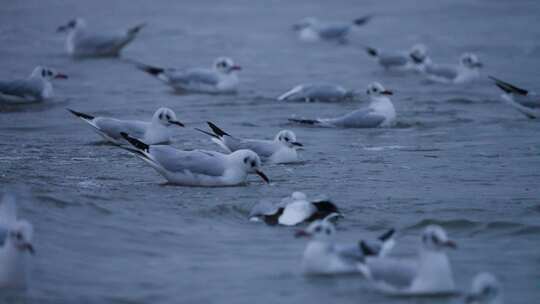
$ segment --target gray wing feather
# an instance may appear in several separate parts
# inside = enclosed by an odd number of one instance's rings
[[[322,123],[326,123],[334,125],[339,127],[350,128],[371,128],[378,127],[386,118],[382,115],[376,114],[370,109],[361,109],[350,113],[338,118],[332,119],[327,119],[321,120]]]
[[[93,53],[104,53],[113,52],[117,51],[131,41],[135,37],[124,34],[112,34],[108,35],[90,34],[85,34],[76,38],[75,43],[77,50],[84,52]]]
[[[384,54],[384,53],[379,56],[379,63],[385,67],[404,66],[409,62],[408,58],[406,56],[399,54]]]
[[[354,246],[352,245],[350,246],[336,246],[334,247],[334,251],[343,259],[352,262],[363,262],[365,257],[364,256],[362,252],[360,251],[358,246]]]
[[[329,84],[313,84],[311,85],[306,85],[302,91],[299,95],[301,95],[299,99],[322,100],[322,101],[327,100],[337,100],[345,98],[347,94],[347,90],[341,87]]]
[[[206,69],[191,69],[193,70],[181,71],[172,70],[164,71],[170,83],[174,84],[185,85],[197,84],[210,85],[217,85],[219,82],[219,78],[217,74],[213,71]]]
[[[116,139],[121,139],[122,137],[119,132],[124,132],[128,134],[133,137],[140,138],[144,136],[148,123],[136,121],[122,120],[113,119],[113,118],[98,117],[93,120],[93,123],[103,132],[107,134],[107,135]]]
[[[215,152],[198,150],[190,151],[184,151],[173,148],[169,146],[161,145],[157,146],[150,146],[150,154],[156,162],[160,164],[165,170],[172,172],[179,172],[190,171],[191,173],[212,176],[222,176],[226,170],[223,161],[222,154]]]
[[[457,77],[458,73],[456,67],[447,65],[427,65],[425,70],[427,74],[448,79],[453,79]]]
[[[40,99],[41,97],[41,93],[43,88],[43,84],[40,80],[36,79],[23,79],[17,80],[4,82],[0,82],[0,92],[6,95],[10,95],[20,97],[24,97],[31,96],[35,98]]]
[[[277,151],[279,150],[280,146],[276,143],[272,141],[256,140],[238,140],[233,146],[229,146],[229,142],[227,142],[227,146],[230,147],[231,151],[234,151],[242,149],[246,149],[251,150],[258,154],[260,157],[265,158],[269,157]]]
[[[327,24],[329,25],[322,26],[318,29],[319,33],[320,36],[325,39],[338,39],[342,38],[347,35],[350,29],[350,26],[346,24]]]
[[[396,288],[405,288],[411,285],[417,273],[417,262],[410,260],[391,258],[367,258],[367,265],[370,271],[371,278],[376,281],[382,281]]]

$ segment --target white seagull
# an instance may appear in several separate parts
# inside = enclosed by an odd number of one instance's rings
[[[293,226],[302,223],[309,223],[320,219],[324,219],[328,217],[342,216],[337,206],[329,200],[316,200],[314,201],[308,200],[306,195],[302,192],[296,191],[290,196],[286,197],[278,204],[273,204],[268,201],[262,201],[255,205],[251,210],[249,216],[249,221],[262,221],[269,225],[276,225]]]
[[[58,27],[57,32],[68,32],[66,43],[66,49],[68,54],[74,57],[116,57],[124,47],[134,40],[138,33],[146,24],[141,24],[133,27],[127,30],[116,33],[96,33],[88,31],[85,20],[81,18],[77,18],[70,21],[65,25]]]
[[[421,239],[422,243],[420,249],[417,259],[405,259],[386,257],[365,259],[365,266],[360,268],[366,277],[373,282],[377,288],[384,292],[399,295],[425,295],[452,294],[456,292],[451,266],[445,251],[448,248],[455,248],[456,246],[454,242],[448,239],[447,235],[442,227],[435,225],[431,225],[425,228]]]
[[[335,228],[333,224],[328,220],[317,220],[312,223],[304,230],[298,230],[295,237],[308,237],[309,241],[304,251],[302,263],[302,267],[304,274],[311,275],[329,275],[362,273],[360,269],[364,265],[366,258],[375,258],[366,254],[359,245],[349,246],[338,245],[334,242]],[[392,237],[394,233],[393,228],[385,234],[387,238],[382,242],[393,242]],[[391,247],[391,246],[380,245],[380,248]],[[378,252],[374,252],[375,256],[383,252]]]
[[[169,183],[187,186],[232,186],[245,183],[248,173],[254,173],[258,175],[268,184],[270,179],[261,171],[261,162],[258,156],[255,152],[248,150],[239,150],[229,154],[225,154],[212,151],[197,150],[189,151],[179,150],[169,146],[163,145],[148,145],[138,139],[131,137],[125,133],[120,134],[135,148],[125,148],[147,163],[166,179]]]
[[[43,101],[52,98],[54,94],[53,88],[51,80],[56,79],[65,79],[68,77],[64,74],[60,73],[53,69],[41,66],[36,66],[28,78],[8,81],[0,81],[0,101],[13,102],[34,102]]]
[[[239,82],[239,78],[237,72],[242,68],[235,64],[232,59],[225,57],[219,57],[214,62],[211,68],[193,68],[184,70],[169,68],[163,68],[137,63],[136,66],[140,69],[157,78],[180,93],[197,93],[220,94],[236,93]]]
[[[382,66],[385,69],[390,70],[388,69],[409,70],[422,71],[425,63],[428,58],[426,45],[420,44],[415,44],[410,50],[402,52],[394,51],[385,51],[370,47],[366,47],[367,54],[376,59],[378,64]]]
[[[32,245],[33,229],[32,225],[27,221],[17,219],[15,197],[11,194],[5,194],[0,204],[0,289],[4,288],[25,289],[27,284],[28,270],[28,254],[34,254],[34,249]]]
[[[424,69],[424,73],[429,80],[440,83],[461,84],[472,81],[480,76],[480,70],[483,66],[476,55],[471,53],[466,53],[461,56],[458,65],[426,63]]]
[[[302,84],[294,87],[277,98],[280,101],[286,101],[325,102],[340,102],[354,99],[356,92],[347,89],[341,86],[327,83],[315,83],[313,84]]]
[[[297,118],[288,119],[292,122],[317,126],[324,127],[355,128],[364,128],[387,127],[393,126],[395,124],[396,116],[396,112],[392,102],[388,96],[393,94],[391,91],[385,89],[380,83],[374,82],[368,86],[367,93],[370,99],[370,103],[368,107],[359,109],[350,113],[334,118],[304,119],[295,119]]]
[[[114,118],[104,117],[98,117],[68,109],[73,114],[81,119],[93,127],[94,131],[108,141],[118,145],[127,143],[120,133],[124,132],[133,136],[150,145],[168,143],[171,141],[172,133],[171,126],[175,126],[184,127],[184,124],[178,121],[175,112],[168,108],[159,108],[154,114],[150,122],[134,120],[122,120]]]
[[[304,146],[296,140],[296,135],[291,130],[283,130],[278,133],[273,140],[241,139],[230,135],[211,122],[207,122],[213,133],[208,132],[197,128],[196,130],[208,135],[211,136],[212,141],[216,143],[229,153],[242,149],[246,149],[251,150],[258,154],[263,161],[274,164],[299,162],[297,150]]]
[[[496,277],[490,273],[484,272],[476,275],[473,280],[471,290],[468,294],[465,299],[465,304],[503,304],[503,300],[502,289],[500,284]]]
[[[535,93],[525,89],[516,86],[491,76],[488,77],[493,80],[498,87],[504,92],[501,97],[504,101],[529,118],[534,119],[540,117],[540,97]]]
[[[306,17],[299,22],[293,25],[293,29],[297,32],[300,40],[306,42],[315,42],[323,40],[330,41],[335,41],[339,43],[346,43],[348,35],[354,26],[361,26],[369,22],[372,16],[366,16],[356,19],[351,22],[323,22],[314,17]]]

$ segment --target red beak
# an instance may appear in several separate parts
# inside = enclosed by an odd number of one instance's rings
[[[386,91],[381,92],[381,94],[386,95],[393,95],[393,92],[388,90],[384,90]]]
[[[68,79],[68,76],[64,74],[59,73],[53,78],[58,79]]]

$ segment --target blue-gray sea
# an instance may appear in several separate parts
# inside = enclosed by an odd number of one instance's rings
[[[401,298],[382,295],[359,277],[305,278],[299,268],[305,241],[293,239],[293,228],[270,227],[246,221],[250,207],[262,198],[278,200],[298,189],[311,196],[328,195],[346,214],[339,224],[337,241],[348,242],[374,236],[391,226],[399,230],[397,253],[414,255],[422,228],[429,223],[440,223],[460,247],[449,254],[458,288],[468,290],[472,276],[481,271],[493,272],[503,284],[506,303],[540,303],[540,123],[523,116],[499,100],[500,91],[486,78],[490,74],[531,89],[540,88],[540,1],[465,0],[371,1],[258,1],[244,0],[222,1],[111,1],[3,0],[0,10],[0,79],[24,78],[38,63],[53,67],[71,76],[68,80],[55,82],[56,99],[45,103],[20,106],[0,105],[0,182],[2,190],[14,187],[27,189],[19,203],[20,216],[31,221],[35,228],[35,250],[28,293],[5,301],[18,303],[461,303],[461,298]],[[104,143],[90,128],[64,110],[68,107],[88,113],[134,119],[148,118],[159,106],[171,107],[189,128],[177,130],[173,145],[179,148],[220,149],[192,127],[204,128],[209,119],[231,134],[245,137],[272,138],[280,129],[291,128],[305,145],[301,164],[264,166],[273,184],[265,185],[254,175],[244,187],[210,188],[169,186],[155,171],[125,151]],[[339,115],[366,104],[361,102],[334,104],[278,103],[275,97],[301,82],[330,82],[363,91],[375,79],[396,93],[392,98],[398,113],[398,126],[390,129],[324,129],[300,127],[286,122],[293,115],[312,117]],[[482,79],[468,85],[450,86],[425,82],[420,75],[384,72],[361,50],[364,45],[400,50],[419,42],[427,44],[433,61],[455,63],[462,52],[476,52],[485,65]],[[238,95],[175,95],[165,85],[134,68],[125,58],[165,67],[207,66],[218,56],[228,55],[243,67]],[[148,25],[118,59],[73,60],[64,53],[64,35],[55,34],[56,27],[79,15],[96,31],[119,30],[145,21]],[[369,24],[354,31],[347,46],[330,43],[306,44],[297,40],[290,25],[305,16],[347,21],[368,14],[375,15]]]

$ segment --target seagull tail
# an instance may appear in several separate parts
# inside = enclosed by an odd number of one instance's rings
[[[505,82],[492,76],[487,76],[496,83],[495,84],[495,85],[505,92],[511,94],[523,95],[527,95],[528,91],[524,89],[518,87],[507,82]]]
[[[289,118],[288,120],[291,122],[310,125],[315,125],[320,124],[320,121],[319,121],[315,119],[303,119]]]
[[[213,123],[208,121],[207,123],[210,128],[211,128],[215,135],[214,137],[219,138],[223,137],[224,136],[230,136],[230,135],[222,130],[214,124]]]
[[[389,230],[385,232],[377,238],[381,241],[384,242],[385,242],[392,238],[393,237],[395,233],[395,229],[394,228],[390,228]]]
[[[365,49],[368,55],[373,56],[371,57],[376,57],[378,56],[378,52],[377,49],[367,46],[366,45]]]
[[[82,119],[87,120],[93,120],[94,118],[94,116],[80,112],[75,111],[71,109],[68,108],[66,109],[74,115]]]
[[[139,33],[139,31],[147,25],[146,23],[142,23],[140,24],[135,26],[129,29],[128,30],[128,35],[133,36],[134,36]]]
[[[139,69],[153,76],[160,78],[160,76],[164,73],[165,69],[162,68],[149,65],[134,61],[132,61],[138,69]]]
[[[354,25],[358,26],[362,26],[366,24],[372,19],[373,15],[367,15],[356,19],[353,21]]]

